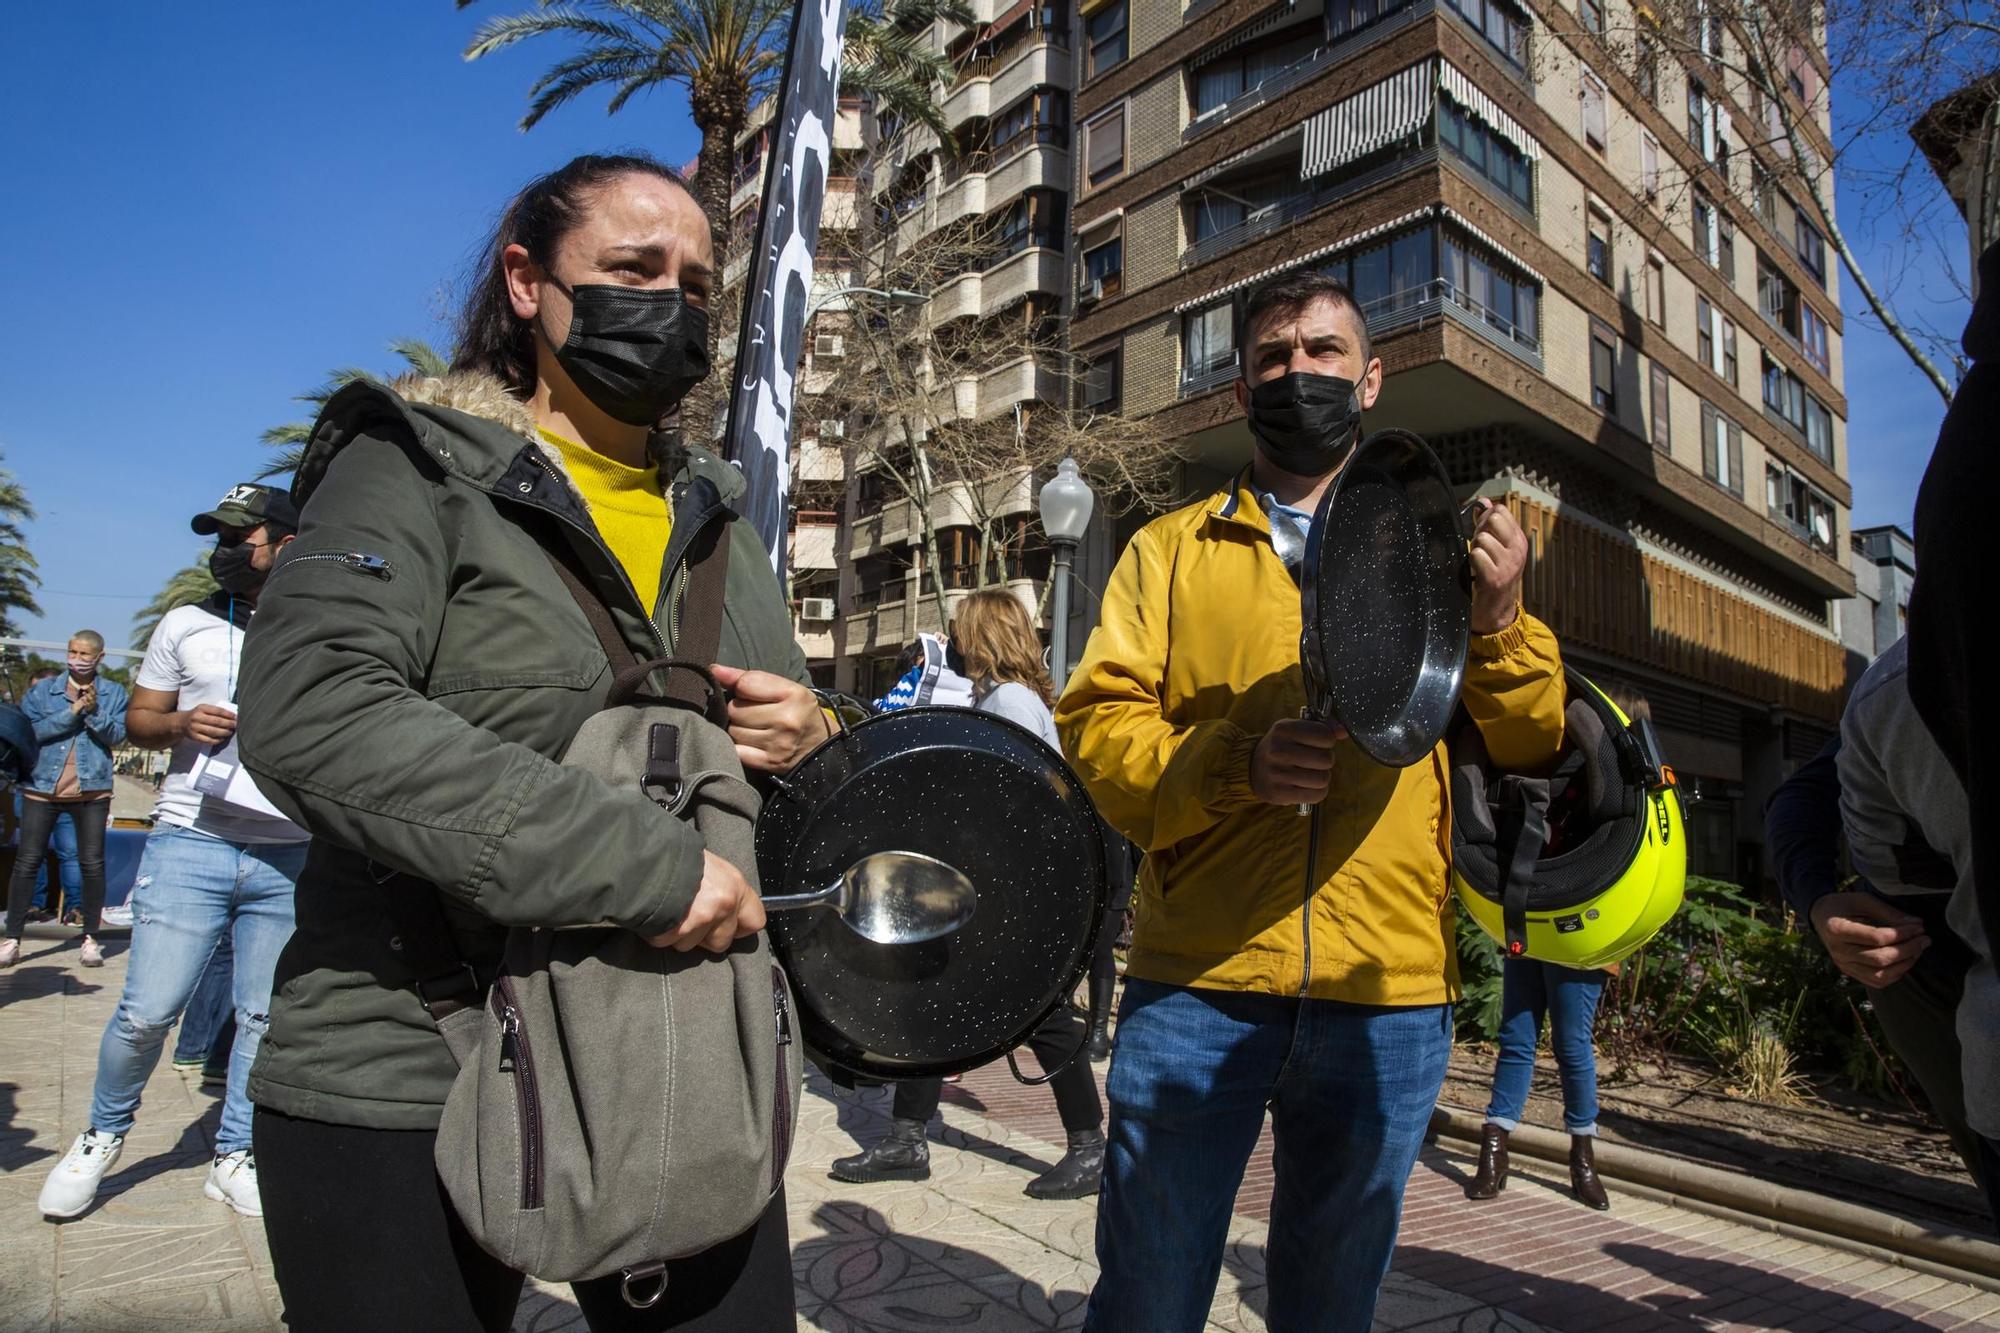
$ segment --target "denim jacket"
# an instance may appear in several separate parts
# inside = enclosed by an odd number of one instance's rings
[[[76,753],[78,781],[83,790],[104,790],[113,787],[112,748],[125,740],[126,689],[101,674],[96,678],[98,705],[90,715],[74,714],[66,691],[68,676],[66,672],[34,685],[27,691],[21,706],[42,749],[26,787],[36,792],[53,793],[72,749]]]

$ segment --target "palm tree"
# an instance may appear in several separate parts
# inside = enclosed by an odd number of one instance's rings
[[[216,591],[219,586],[209,571],[207,551],[202,551],[192,564],[176,572],[133,619],[133,647],[142,653],[147,649],[151,636],[164,616],[173,609],[202,601]]]
[[[607,113],[619,112],[634,96],[670,82],[684,86],[701,143],[692,190],[709,218],[718,273],[729,260],[729,210],[736,139],[756,103],[774,92],[782,72],[794,4],[771,0],[539,0],[536,10],[489,20],[477,32],[463,54],[470,61],[532,37],[563,37],[581,46],[549,68],[529,89],[529,110],[519,124],[524,133],[560,106],[593,88],[610,88]],[[924,35],[937,20],[969,25],[976,21],[966,0],[856,0],[846,31],[840,91],[869,98],[877,111],[903,125],[928,127],[949,145],[945,116],[932,91],[954,75],[951,59],[930,49]],[[720,336],[719,321],[711,321],[708,350],[713,364]],[[688,420],[683,425],[695,438],[705,438],[706,421]],[[456,0],[461,9],[474,0]]]
[[[0,465],[0,635],[13,635],[16,629],[11,616],[16,611],[38,616],[41,609],[34,598],[40,583],[36,560],[28,548],[22,524],[37,517],[35,510],[11,472]]]
[[[406,372],[428,377],[442,377],[449,372],[449,359],[422,339],[402,339],[390,343],[390,350],[404,361],[405,369],[386,376],[378,376],[355,366],[333,370],[322,385],[293,399],[314,406],[313,418],[293,421],[263,431],[262,443],[281,452],[259,473],[259,480],[294,473],[301,464],[319,411],[337,391],[356,381],[386,382]]]

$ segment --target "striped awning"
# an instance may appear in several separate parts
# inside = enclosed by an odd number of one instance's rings
[[[1297,0],[1281,0],[1269,12],[1204,48],[1184,64],[1187,69],[1194,70],[1213,59],[1278,29],[1293,21],[1296,16]]]
[[[1447,61],[1440,60],[1439,83],[1445,92],[1464,109],[1477,117],[1531,160],[1539,160],[1542,152],[1539,143],[1499,107],[1463,73]]]
[[[1441,214],[1466,233],[1525,275],[1539,282],[1545,281],[1541,274],[1458,212],[1446,206],[1438,206]]]
[[[1292,125],[1247,147],[1192,175],[1181,184],[1183,192],[1197,188],[1218,175],[1287,140],[1296,138],[1303,132],[1303,125]]]
[[[1417,131],[1433,111],[1437,79],[1435,63],[1427,59],[1323,110],[1305,121],[1301,176],[1309,181]]]
[[[1431,205],[1413,211],[1251,274],[1175,307],[1175,313],[1180,314],[1207,305],[1236,292],[1259,284],[1276,275],[1304,267],[1315,261],[1383,234],[1394,231],[1434,214],[1439,206]]]

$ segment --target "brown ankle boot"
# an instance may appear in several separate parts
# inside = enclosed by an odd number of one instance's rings
[[[1466,1188],[1466,1197],[1470,1200],[1487,1200],[1495,1197],[1505,1188],[1509,1167],[1509,1131],[1491,1123],[1482,1126],[1479,1163],[1476,1176]]]
[[[1589,1207],[1601,1211],[1610,1209],[1607,1194],[1594,1166],[1592,1136],[1573,1135],[1571,1140],[1570,1165],[1572,1188],[1577,1198]]]

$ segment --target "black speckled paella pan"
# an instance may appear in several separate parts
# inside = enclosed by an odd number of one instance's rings
[[[760,883],[767,896],[802,892],[833,882],[865,855],[894,850],[927,854],[961,870],[974,884],[978,904],[970,922],[948,936],[921,944],[883,945],[862,938],[831,912],[773,913],[767,931],[793,986],[808,1047],[824,1062],[868,1078],[901,1079],[959,1072],[1000,1058],[1021,1043],[1070,993],[1088,966],[1107,893],[1104,848],[1096,814],[1080,782],[1056,753],[1025,729],[995,716],[961,708],[912,708],[872,717],[846,729],[810,754],[766,800],[756,831]]]

